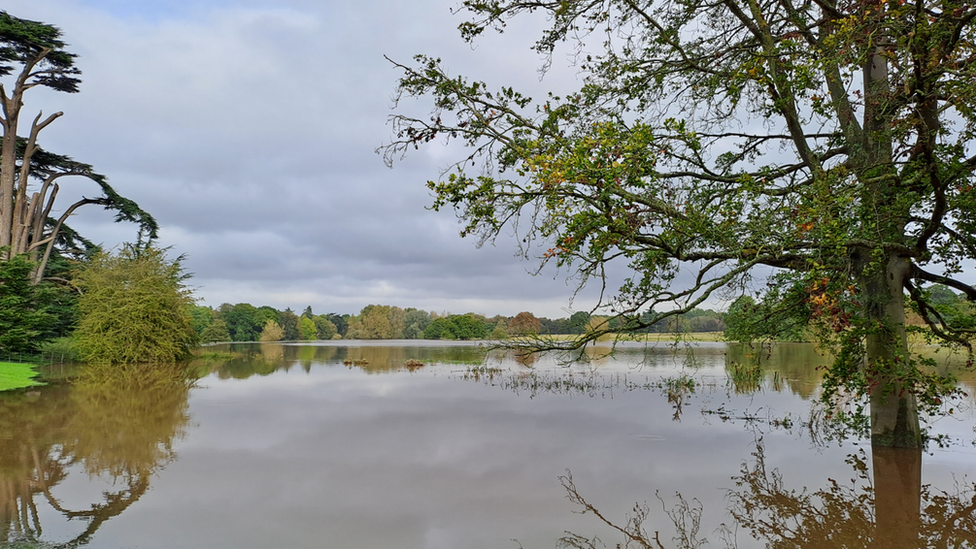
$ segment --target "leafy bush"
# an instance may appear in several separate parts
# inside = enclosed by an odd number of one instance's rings
[[[99,363],[149,363],[170,362],[187,357],[198,341],[190,310],[193,305],[191,292],[184,283],[186,276],[180,264],[180,258],[170,261],[165,256],[165,251],[151,246],[141,247],[127,245],[117,255],[101,252],[78,274],[75,281],[82,294],[79,299],[80,321],[76,334],[79,346],[85,361]]]

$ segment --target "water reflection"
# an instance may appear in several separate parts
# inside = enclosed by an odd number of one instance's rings
[[[245,379],[253,375],[265,376],[280,370],[288,371],[297,365],[308,373],[313,364],[330,364],[341,363],[359,368],[370,374],[387,373],[411,369],[411,365],[419,363],[436,363],[466,365],[479,365],[483,363],[488,351],[479,345],[467,342],[448,345],[417,344],[417,339],[408,341],[376,342],[367,341],[347,342],[342,345],[319,342],[315,344],[245,343],[213,346],[212,349],[233,353],[233,358],[216,360],[200,360],[195,362],[195,367],[215,372],[219,378]]]
[[[753,346],[740,344],[730,344],[727,349],[725,367],[731,385],[736,392],[742,394],[753,394],[768,383],[776,392],[787,388],[794,394],[806,400],[810,399],[822,379],[823,367],[829,365],[829,359],[820,354],[813,345],[800,343],[782,343],[773,345],[767,344],[757,344]]]
[[[696,346],[692,351],[622,346],[612,358],[598,348],[589,362],[569,365],[542,354],[529,366],[502,352],[489,355],[475,345],[383,344],[338,345],[255,344],[218,347],[192,369],[210,375],[193,388],[184,378],[92,371],[78,383],[0,396],[0,540],[39,538],[66,546],[255,548],[260,547],[453,548],[506,548],[517,537],[525,548],[549,547],[566,529],[582,535],[563,539],[564,547],[603,547],[593,533],[613,547],[696,547],[707,537],[711,547],[912,547],[973,544],[973,485],[944,492],[920,484],[923,460],[928,484],[952,488],[951,474],[976,471],[970,444],[910,455],[858,452],[856,436],[839,445],[821,416],[808,416],[818,377],[811,348],[771,349],[760,357],[759,393],[736,390],[728,365],[742,358],[721,344]],[[568,468],[577,474],[579,503],[594,502],[586,515],[573,515],[556,478]],[[944,431],[973,429],[969,418],[941,427]],[[597,509],[622,529],[591,521]],[[649,496],[652,504],[633,508],[631,502]],[[658,489],[667,503],[652,499]],[[629,527],[635,534],[618,540]]]
[[[763,440],[758,439],[750,460],[743,462],[740,473],[732,478],[735,487],[726,493],[729,522],[716,529],[716,541],[730,549],[750,544],[740,536],[740,531],[768,548],[855,548],[910,549],[976,546],[976,484],[958,484],[949,492],[921,483],[921,450],[878,448],[872,450],[870,474],[866,452],[862,451],[847,456],[851,478],[845,479],[825,478],[821,488],[793,487],[778,469],[767,469]],[[622,540],[616,547],[636,547],[659,549],[670,546],[682,549],[698,548],[711,541],[700,532],[704,505],[697,499],[688,500],[680,493],[674,494],[672,507],[658,494],[662,512],[670,521],[674,534],[668,543],[662,540],[661,530],[649,530],[647,524],[656,512],[648,503],[637,503],[623,521],[616,521],[606,515],[576,487],[572,474],[559,477],[569,499],[585,514],[590,514]],[[581,549],[606,547],[598,537],[570,533],[558,541],[557,546]]]
[[[172,443],[183,436],[189,419],[187,398],[191,384],[183,367],[90,367],[71,385],[66,384],[0,396],[0,432],[3,438],[0,448],[0,542],[39,539],[44,532],[41,516],[51,516],[45,505],[63,519],[84,524],[84,529],[54,547],[76,547],[86,544],[103,523],[121,513],[143,496],[149,488],[150,480],[163,466],[176,458]],[[82,473],[107,485],[83,505],[64,502],[58,495],[58,488],[73,472]]]

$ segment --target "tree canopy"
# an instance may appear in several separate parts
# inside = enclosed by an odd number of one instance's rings
[[[973,325],[941,314],[930,300],[928,286],[938,282],[976,300],[976,290],[958,276],[976,256],[976,195],[973,191],[976,75],[974,7],[957,0],[809,0],[657,0],[466,0],[461,35],[467,40],[536,11],[548,16],[548,27],[533,47],[551,63],[564,42],[574,54],[582,87],[573,93],[536,102],[510,87],[492,88],[482,82],[452,76],[436,57],[417,56],[414,64],[400,64],[399,96],[431,96],[434,109],[427,118],[399,112],[392,117],[395,139],[382,150],[390,163],[424,142],[458,139],[470,150],[429,186],[435,194],[433,208],[455,208],[462,223],[461,233],[489,242],[503,231],[515,230],[525,251],[544,241],[542,262],[575,268],[581,280],[603,282],[607,262],[626,261],[633,275],[602,303],[631,331],[692,309],[719,295],[745,294],[755,279],[767,278],[770,316],[813,323],[838,357],[827,379],[828,396],[842,390],[871,396],[872,438],[879,445],[920,445],[917,404],[936,408],[952,384],[923,372],[908,352],[905,331],[906,301],[926,320],[930,333],[949,343],[968,347]],[[577,347],[601,333],[599,329],[575,341]]]
[[[63,155],[54,154],[41,148],[38,141],[39,133],[64,114],[57,112],[46,117],[39,111],[25,136],[18,134],[25,93],[31,89],[39,86],[66,93],[78,92],[81,71],[74,64],[77,55],[67,51],[60,28],[47,24],[18,18],[0,10],[0,77],[6,77],[13,82],[0,82],[0,94],[2,141],[0,148],[0,248],[6,247],[8,256],[26,254],[37,264],[30,278],[35,285],[40,281],[53,252],[76,253],[79,242],[89,248],[90,244],[65,225],[66,219],[80,207],[95,204],[116,212],[116,221],[130,221],[139,224],[140,240],[155,238],[158,227],[154,219],[134,202],[120,195],[109,185],[106,177],[98,173],[90,166]],[[102,194],[93,198],[84,197],[71,204],[55,217],[55,202],[62,179],[70,176],[77,176],[95,183]]]

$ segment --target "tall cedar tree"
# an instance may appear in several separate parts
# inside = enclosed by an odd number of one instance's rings
[[[57,112],[46,117],[40,112],[34,117],[26,137],[19,136],[18,131],[25,93],[32,88],[40,86],[67,93],[78,93],[80,71],[74,64],[76,55],[67,51],[58,28],[44,23],[21,19],[0,11],[0,76],[12,81],[0,82],[0,95],[2,139],[0,143],[0,248],[6,249],[3,258],[26,254],[37,264],[31,275],[31,283],[39,283],[53,252],[76,252],[76,243],[89,244],[63,225],[70,215],[84,205],[95,204],[116,212],[116,221],[132,221],[140,226],[140,238],[154,239],[158,228],[154,219],[134,202],[118,194],[103,175],[96,173],[91,166],[44,150],[37,144],[40,132],[64,114]],[[62,177],[77,176],[97,183],[102,195],[91,199],[84,197],[69,205],[55,218],[52,213]]]

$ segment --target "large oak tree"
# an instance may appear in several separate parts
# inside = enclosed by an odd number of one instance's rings
[[[973,189],[976,88],[976,9],[960,0],[466,0],[468,19],[459,27],[466,40],[535,11],[547,15],[548,24],[534,48],[551,59],[562,42],[574,48],[582,87],[574,93],[536,103],[513,89],[450,76],[438,59],[420,56],[411,64],[401,64],[400,96],[430,96],[435,104],[430,117],[394,114],[395,139],[384,150],[389,161],[430,140],[460,139],[470,150],[437,181],[430,181],[435,208],[454,207],[462,220],[463,232],[488,241],[504,230],[515,229],[527,249],[542,240],[549,249],[541,260],[576,267],[583,281],[601,279],[607,262],[628,261],[633,274],[606,303],[630,330],[693,309],[726,288],[745,289],[756,276],[769,279],[763,298],[771,317],[800,317],[818,327],[825,341],[836,345],[837,357],[826,386],[870,395],[872,441],[879,446],[919,446],[918,405],[937,406],[952,385],[923,371],[906,347],[906,306],[915,309],[942,341],[968,347],[973,323],[952,321],[928,297],[928,287],[937,282],[976,300],[976,289],[960,276],[976,256],[976,194]],[[691,283],[680,284],[680,269],[694,272]]]

